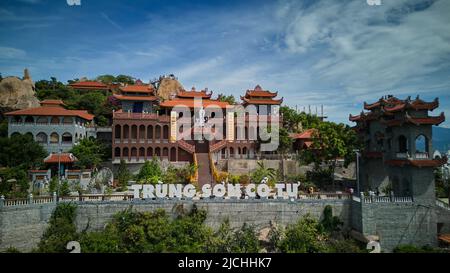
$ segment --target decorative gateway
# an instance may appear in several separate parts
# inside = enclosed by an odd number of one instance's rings
[[[270,194],[275,198],[292,198],[296,199],[298,195],[298,190],[299,184],[296,183],[292,184],[276,183],[273,190],[266,183],[242,185],[238,184],[216,184],[212,186],[211,184],[205,184],[201,187],[201,191],[197,192],[196,187],[192,184],[160,184],[155,184],[157,185],[147,184],[135,184],[130,186],[134,194],[134,198],[192,198],[198,194],[200,197],[205,198],[216,197],[221,198],[226,196],[232,198],[240,198],[243,196],[254,198],[258,196],[261,198],[268,198]]]

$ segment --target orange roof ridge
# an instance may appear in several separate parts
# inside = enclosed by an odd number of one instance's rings
[[[123,87],[119,87],[122,92],[132,92],[149,93],[153,93],[154,91],[154,89],[152,85],[148,84],[149,85],[145,84],[140,85],[134,84],[136,85],[128,85]]]
[[[16,116],[20,115],[41,116],[77,116],[86,120],[92,120],[94,117],[94,115],[90,114],[85,110],[69,110],[62,107],[58,107],[43,105],[44,106],[13,111],[4,114],[7,116]]]

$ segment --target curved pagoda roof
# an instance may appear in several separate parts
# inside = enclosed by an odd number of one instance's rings
[[[278,94],[278,92],[272,92],[267,90],[263,90],[261,86],[257,84],[253,90],[247,90],[245,96],[240,97],[243,102],[244,105],[250,104],[267,105],[279,105],[283,102],[283,98],[279,99],[274,99]]]

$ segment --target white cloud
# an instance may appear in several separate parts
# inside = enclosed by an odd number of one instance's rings
[[[4,47],[0,46],[0,59],[18,59],[22,58],[26,56],[26,52],[23,50],[15,48],[9,47]]]
[[[413,11],[410,7],[424,1],[411,1],[407,2],[403,1],[383,1],[383,6],[369,6],[359,1],[346,2],[338,1],[322,1],[311,7],[300,11],[288,25],[285,31],[285,44],[289,52],[306,55],[313,54],[317,56],[316,63],[312,66],[316,79],[336,83],[349,94],[360,96],[369,93],[381,94],[391,89],[396,89],[418,79],[416,89],[426,89],[430,82],[426,80],[434,73],[443,69],[450,70],[450,64],[443,61],[450,56],[450,32],[447,27],[450,23],[450,2],[441,0],[437,1],[428,8],[422,11]],[[294,9],[293,14],[298,11]]]

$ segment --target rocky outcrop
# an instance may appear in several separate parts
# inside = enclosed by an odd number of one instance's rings
[[[35,107],[39,107],[39,101],[35,95],[35,87],[27,69],[25,69],[23,79],[16,77],[9,77],[3,78],[0,82],[0,108],[3,109],[14,110],[30,108]]]
[[[161,77],[159,80],[157,91],[158,96],[164,100],[165,100],[169,99],[172,95],[176,95],[178,90],[184,90],[183,86],[181,85],[175,77]]]

